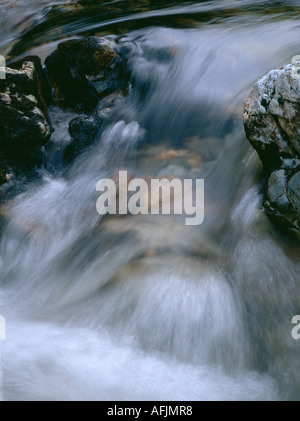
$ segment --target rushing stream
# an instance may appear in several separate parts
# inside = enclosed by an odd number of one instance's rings
[[[62,165],[62,150],[69,141],[68,123],[76,114],[74,110],[51,107],[50,112],[55,130],[44,168],[38,180],[25,184],[14,182],[9,188],[19,192],[2,209],[3,220],[0,242],[0,312],[6,319],[6,340],[1,342],[3,377],[3,399],[8,400],[244,400],[300,399],[299,344],[291,337],[292,317],[300,311],[300,257],[298,241],[272,224],[261,209],[261,183],[263,175],[260,161],[245,137],[243,126],[243,103],[255,81],[270,70],[290,62],[293,56],[300,53],[300,10],[298,1],[225,0],[221,1],[82,1],[2,0],[0,7],[2,55],[13,58],[35,53],[45,59],[62,39],[89,35],[110,36],[127,48],[134,86],[126,98],[116,102],[111,111],[111,121],[94,144],[68,167]],[[99,179],[114,176],[122,168],[137,176],[158,177],[171,174],[184,178],[205,178],[205,219],[203,225],[188,227],[180,216],[138,215],[98,217],[96,184]]]

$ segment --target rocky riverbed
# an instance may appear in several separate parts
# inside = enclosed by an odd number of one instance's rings
[[[43,67],[38,56],[27,57],[5,69],[6,78],[0,81],[1,99],[0,128],[1,184],[5,183],[16,176],[33,176],[35,170],[45,164],[47,146],[51,149],[51,134],[54,130],[47,107],[52,104],[64,108],[69,107],[84,114],[69,121],[70,142],[63,148],[63,154],[66,165],[91,145],[95,139],[114,119],[112,109],[113,105],[121,106],[130,89],[134,89],[134,82],[131,78],[131,71],[127,64],[128,58],[125,54],[134,46],[126,45],[118,46],[113,40],[99,37],[91,37],[61,42],[53,53],[47,57]],[[247,137],[261,159],[267,177],[266,190],[263,204],[266,212],[276,222],[298,231],[300,227],[300,204],[299,181],[300,177],[299,106],[300,101],[299,62],[270,72],[256,83],[245,103],[244,118],[244,125]],[[209,146],[207,138],[205,143],[195,135],[193,144],[201,151],[199,155],[196,150],[178,148],[165,154],[158,154],[153,160],[170,162],[164,172],[185,177],[188,173],[176,168],[176,162],[181,162],[186,155],[186,167],[192,167],[194,172],[200,174]]]

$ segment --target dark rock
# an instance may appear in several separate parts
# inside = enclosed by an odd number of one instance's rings
[[[8,163],[4,155],[0,153],[0,186],[8,181],[12,178],[13,174],[13,172]],[[1,201],[1,194],[0,196],[0,203]]]
[[[9,67],[17,70],[22,69],[23,64],[26,62],[30,62],[34,64],[35,79],[31,85],[29,80],[29,87],[28,85],[29,92],[37,98],[39,107],[49,120],[48,111],[48,106],[52,100],[51,86],[49,81],[43,68],[40,57],[36,56],[28,56],[23,59],[10,63]]]
[[[112,107],[119,102],[119,104],[125,99],[120,95],[113,94],[100,101],[95,110],[89,116],[77,117],[70,121],[69,126],[69,131],[71,140],[64,152],[64,158],[67,163],[71,161],[84,150],[91,146],[95,139],[100,133],[108,122],[112,120]]]
[[[269,178],[263,205],[267,214],[271,216],[273,220],[287,227],[300,231],[300,86],[299,63],[285,66],[281,69],[272,71],[257,82],[245,103],[244,125],[247,137],[261,158],[266,174]]]
[[[291,175],[287,170],[282,169],[272,173],[269,179],[267,193],[264,202],[264,207],[267,213],[276,221],[291,228],[300,231],[300,170]]]
[[[41,165],[43,158],[42,147],[47,143],[50,138],[52,129],[48,114],[47,104],[44,98],[49,99],[49,92],[39,57],[28,57],[17,63],[13,63],[12,68],[5,68],[6,79],[0,79],[0,160],[3,164],[0,169],[2,174],[0,182],[4,181],[9,177],[11,172],[7,174],[5,168],[12,166],[19,166],[30,169],[37,165]]]
[[[104,126],[108,120],[110,113],[110,109],[106,108],[105,109],[97,108],[94,113],[87,117],[78,117],[70,121],[69,126],[69,132],[71,137],[71,141],[67,146],[64,152],[64,158],[66,162],[70,162],[83,151],[89,147],[93,142],[96,136]]]
[[[73,106],[81,105],[84,108],[91,110],[95,108],[100,99],[116,91],[126,89],[128,84],[128,76],[124,62],[115,43],[105,38],[92,37],[81,39],[74,39],[60,43],[55,51],[46,59],[45,64],[54,87],[54,98],[59,101],[64,101]]]

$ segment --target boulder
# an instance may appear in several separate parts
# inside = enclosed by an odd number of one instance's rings
[[[246,134],[249,140],[258,153],[264,166],[268,171],[281,168],[282,159],[300,158],[300,138],[299,134],[300,120],[300,86],[298,70],[299,66],[290,64],[278,70],[273,70],[257,82],[245,103],[244,123]]]
[[[1,162],[7,162],[12,165],[17,164],[27,168],[31,168],[42,163],[43,157],[42,148],[49,141],[52,130],[46,102],[50,97],[50,89],[47,83],[39,57],[27,57],[20,62],[16,63],[4,69],[6,78],[0,80],[0,154]],[[0,166],[6,169],[6,164]]]
[[[64,158],[66,162],[70,162],[77,156],[91,145],[99,132],[103,127],[107,120],[109,115],[109,109],[104,109],[100,110],[96,110],[94,113],[87,117],[78,117],[70,121],[69,126],[69,132],[71,137],[71,141],[67,146],[64,152]]]
[[[68,40],[60,43],[55,51],[46,59],[45,63],[49,76],[54,88],[54,99],[58,101],[63,101],[69,105],[79,107],[80,106],[88,110],[93,110],[101,99],[110,94],[119,90],[126,89],[128,82],[128,77],[125,64],[119,52],[116,44],[112,41],[105,38],[95,37],[88,37],[88,38]]]
[[[294,63],[277,70],[273,70],[257,82],[245,103],[244,124],[247,137],[260,156],[267,178],[266,191],[263,204],[266,212],[275,221],[287,227],[300,231],[300,78],[299,69],[300,63]]]
[[[114,105],[123,101],[124,97],[115,95],[111,95],[100,101],[95,110],[90,115],[77,117],[71,120],[69,124],[69,131],[71,139],[64,152],[64,158],[67,163],[71,161],[83,151],[93,144],[96,137],[98,137],[108,122],[112,120],[112,108]]]

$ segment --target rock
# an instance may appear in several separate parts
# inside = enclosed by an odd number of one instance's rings
[[[300,118],[300,87],[298,69],[296,65],[289,64],[281,69],[272,71],[257,82],[254,87],[245,103],[244,123],[246,134],[253,147],[257,150],[265,168],[269,171],[281,168],[281,159],[294,158],[300,158],[300,140],[299,136]]]
[[[183,146],[192,154],[195,156],[201,157],[202,162],[211,162],[217,160],[219,157],[224,144],[224,138],[205,137],[195,136],[185,138]]]
[[[269,177],[263,204],[266,212],[275,221],[287,227],[300,231],[300,106],[300,76],[298,72],[299,63],[287,65],[278,70],[273,70],[257,82],[245,103],[244,125],[247,137],[260,156],[267,176]]]
[[[7,182],[8,181],[13,177],[13,171],[10,167],[4,155],[0,153],[0,186]],[[2,198],[0,193],[0,203]]]
[[[109,110],[105,109],[98,112],[96,112],[90,116],[86,117],[78,117],[70,121],[69,126],[69,132],[71,136],[71,141],[67,146],[64,152],[64,159],[68,162],[70,162],[84,150],[88,148],[93,142],[97,134],[104,124],[107,119],[107,117]]]
[[[27,168],[31,168],[42,163],[43,155],[41,148],[47,143],[50,138],[52,129],[48,113],[47,105],[45,99],[50,99],[50,89],[47,84],[39,57],[27,57],[20,62],[13,64],[11,68],[5,68],[6,79],[0,79],[0,151],[4,156],[4,160],[13,165],[17,164]]]
[[[158,155],[157,159],[161,161],[168,161],[179,158],[184,157],[187,155],[187,150],[181,149],[176,149],[178,150],[173,149],[169,149],[165,151],[164,151],[159,155]]]
[[[267,213],[276,221],[300,232],[300,166],[298,171],[291,175],[288,170],[281,169],[272,173],[269,179],[267,193],[264,202],[264,207]]]
[[[113,92],[127,88],[128,78],[126,67],[116,45],[113,41],[104,38],[96,37],[90,37],[82,39],[76,39],[65,41],[59,44],[57,48],[50,56],[46,58],[45,64],[54,87],[54,98],[59,101],[64,101],[72,106],[76,106],[80,105],[87,110],[93,110],[98,103],[99,99],[103,98]]]
[[[25,61],[26,62],[30,62],[34,64],[34,68],[35,76],[33,82],[29,88],[30,92],[36,97],[38,101],[39,107],[49,120],[48,107],[49,103],[50,104],[52,100],[51,87],[48,79],[41,63],[40,57],[36,56],[28,56],[23,59],[10,63],[10,67],[17,70],[21,69]]]
[[[91,146],[96,137],[100,133],[111,118],[112,111],[111,109],[113,105],[123,100],[122,96],[111,95],[100,101],[94,112],[87,116],[83,116],[77,117],[70,121],[69,126],[69,131],[71,139],[64,152],[64,158],[66,162],[70,162],[84,150]]]

